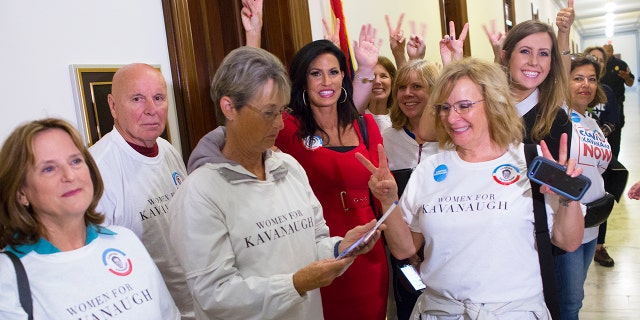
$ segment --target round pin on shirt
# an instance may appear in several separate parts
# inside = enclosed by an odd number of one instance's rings
[[[310,135],[303,139],[302,142],[304,147],[309,150],[315,150],[319,148],[323,145],[323,141],[321,137],[317,135],[313,135],[313,136]]]
[[[520,177],[520,172],[518,168],[510,164],[502,164],[495,168],[492,174],[494,181],[502,185],[509,185],[514,183],[518,181]]]

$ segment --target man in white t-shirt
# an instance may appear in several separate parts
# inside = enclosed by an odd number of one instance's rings
[[[168,106],[166,81],[158,70],[147,64],[136,63],[122,67],[114,75],[112,83],[112,92],[108,96],[109,107],[114,120],[114,128],[89,149],[100,170],[105,186],[105,191],[96,211],[105,214],[105,225],[121,225],[132,230],[141,240],[157,265],[170,292],[184,319],[194,319],[193,302],[187,286],[184,271],[176,259],[168,240],[169,223],[168,210],[168,203],[187,174],[184,163],[178,151],[167,141],[159,137],[165,129]]]

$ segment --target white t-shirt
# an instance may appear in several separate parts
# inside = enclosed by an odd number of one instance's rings
[[[372,114],[367,108],[365,111],[366,114],[370,114],[372,115],[374,120],[378,126],[380,132],[381,132],[387,128],[391,127],[392,125],[389,113],[382,115]]]
[[[98,233],[91,227],[87,229],[88,244],[76,250],[60,252],[47,241],[42,239],[34,245],[20,247],[21,251],[29,251],[20,259],[27,273],[33,301],[34,319],[173,319],[180,319],[180,314],[171,297],[156,266],[140,241],[130,230],[117,226],[113,226]],[[16,275],[10,259],[3,254],[0,257],[0,320],[24,319],[27,317],[19,302]]]
[[[613,156],[611,147],[595,120],[580,114],[572,110],[570,117],[573,127],[570,156],[571,158],[576,159],[577,165],[583,169],[583,174],[591,180],[591,185],[580,202],[584,204],[597,200],[604,196],[605,192],[602,174],[606,169]],[[599,227],[585,228],[585,230],[582,243],[586,243],[598,237]]]
[[[443,150],[421,162],[414,171],[401,198],[400,203],[406,221],[413,232],[421,233],[425,238],[424,261],[420,267],[420,275],[426,285],[447,298],[476,303],[498,303],[530,298],[543,294],[538,255],[535,247],[533,202],[531,196],[531,185],[526,175],[527,167],[524,155],[524,144],[515,147],[511,146],[505,154],[494,160],[476,163],[464,162],[454,150]],[[547,204],[548,224],[553,225],[552,208]]]
[[[147,157],[134,150],[115,128],[89,149],[98,166],[104,182],[105,190],[96,210],[105,214],[105,225],[119,225],[129,228],[140,238],[157,265],[176,303],[186,319],[193,319],[193,303],[186,282],[183,270],[176,259],[172,248],[169,244],[169,230],[168,205],[178,187],[187,176],[184,162],[175,148],[167,141],[161,138],[157,139],[159,151],[156,157]]]
[[[383,140],[385,149],[388,159],[389,169],[394,170],[411,168],[415,168],[420,161],[438,152],[438,142],[426,142],[422,144],[418,144],[415,139],[408,135],[404,129],[397,129],[390,127],[382,131]]]

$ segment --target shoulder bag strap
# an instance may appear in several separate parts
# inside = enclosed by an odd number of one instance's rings
[[[360,129],[361,134],[363,139],[363,141],[368,151],[369,149],[368,132],[365,120],[363,115],[361,113],[358,117],[358,122]]]
[[[357,120],[360,128],[360,132],[363,139],[363,142],[366,148],[369,153],[369,158],[371,155],[369,145],[368,132],[364,116],[360,113]],[[371,190],[369,190],[369,201],[375,217],[378,218],[381,216],[381,209],[379,209],[377,205]]]
[[[550,240],[549,231],[547,220],[547,214],[545,206],[544,195],[539,191],[540,185],[530,180],[533,198],[536,241],[538,252],[539,261],[542,279],[545,302],[553,319],[560,319],[560,307],[556,289],[556,281],[554,261],[552,251],[552,244]],[[525,157],[528,168],[534,157],[538,155],[536,144],[525,144]]]
[[[17,278],[19,297],[20,302],[23,308],[28,315],[28,320],[33,320],[33,305],[31,295],[30,288],[27,275],[23,265],[20,260],[16,255],[11,252],[5,252],[0,252],[5,254],[9,257],[12,262],[14,266]]]

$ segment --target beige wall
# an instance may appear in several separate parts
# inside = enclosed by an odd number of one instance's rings
[[[409,21],[414,21],[427,24],[427,34],[426,39],[427,51],[426,58],[431,61],[440,62],[438,43],[443,34],[440,25],[438,0],[342,0],[347,22],[346,20],[349,37],[353,40],[357,40],[361,25],[365,23],[370,23],[377,28],[378,36],[384,40],[381,49],[381,55],[391,57],[388,40],[389,34],[384,17],[387,13],[395,23],[401,13],[406,12],[403,27],[405,34],[411,33]],[[474,57],[493,60],[493,53],[482,27],[484,25],[490,26],[492,20],[495,20],[497,28],[504,27],[503,0],[467,0],[467,8],[470,27],[469,34],[471,41],[471,50]],[[540,19],[546,22],[555,23],[555,17],[558,9],[553,1],[545,0],[515,0],[516,18],[516,23],[526,20],[531,19],[531,2],[538,8]],[[313,39],[322,39],[324,34],[323,26],[321,21],[322,17],[330,17],[331,12],[328,0],[308,0],[310,9]],[[576,43],[579,43],[579,35],[573,33]],[[459,35],[461,27],[456,26]]]

